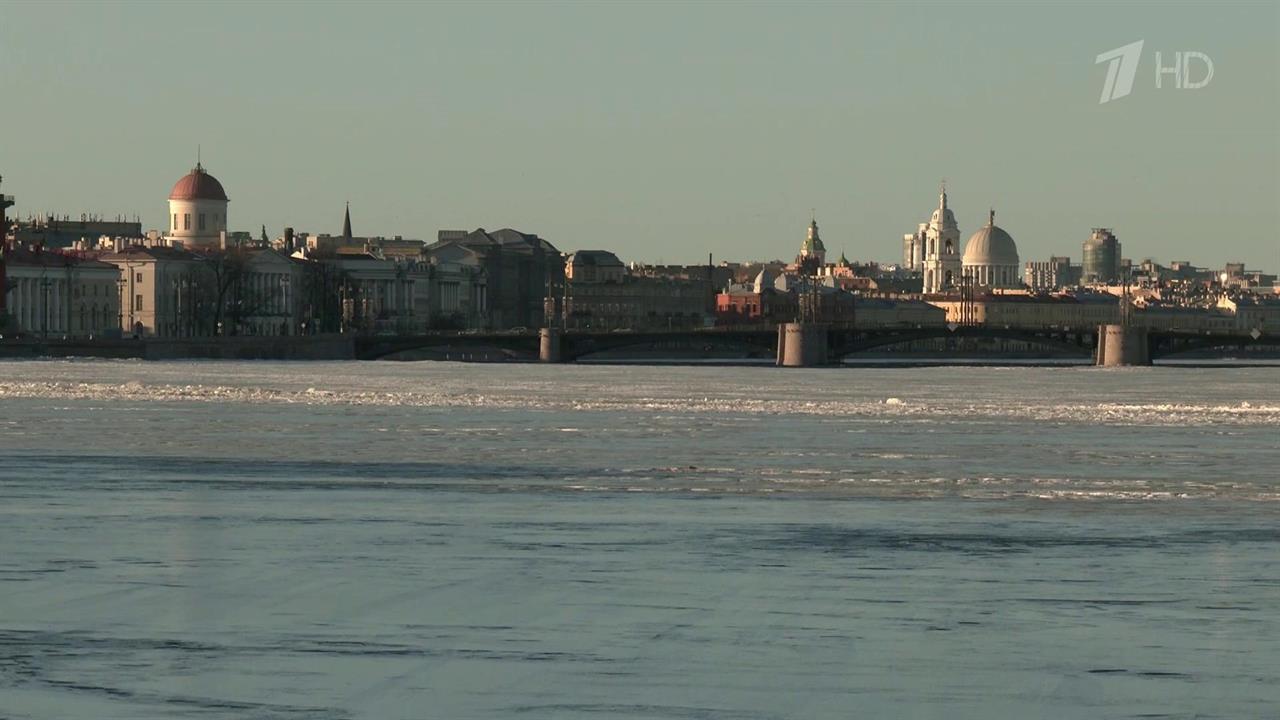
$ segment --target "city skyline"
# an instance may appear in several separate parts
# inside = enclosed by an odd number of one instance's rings
[[[1223,9],[1068,8],[806,7],[793,11],[758,6],[736,13],[740,37],[725,38],[713,7],[649,14],[643,7],[379,6],[372,12],[325,6],[296,18],[281,6],[245,10],[79,5],[59,54],[47,55],[33,30],[54,19],[43,5],[5,4],[0,59],[10,68],[3,94],[10,118],[0,169],[19,204],[14,214],[139,214],[145,228],[164,228],[164,192],[194,164],[198,144],[206,166],[227,186],[232,230],[282,229],[337,234],[348,199],[358,234],[432,238],[438,228],[526,227],[566,248],[608,248],[641,262],[787,258],[798,245],[814,209],[832,253],[891,262],[900,256],[900,238],[929,216],[939,180],[945,176],[963,238],[979,229],[993,205],[1027,261],[1078,252],[1092,227],[1114,227],[1129,257],[1275,268],[1280,254],[1272,232],[1280,215],[1280,145],[1273,121],[1278,105],[1274,7],[1239,5]],[[1196,91],[1154,88],[1154,52],[1203,51],[1216,65],[1212,84]],[[1131,96],[1103,104],[1097,101],[1108,68],[1094,57],[1140,37],[1148,43]],[[87,41],[117,31],[146,38],[141,45]],[[194,45],[206,51],[182,63],[155,61]],[[961,57],[936,58],[929,47],[966,47]],[[372,24],[382,29],[382,49],[364,39]],[[342,42],[345,22],[361,26],[350,44]],[[662,18],[661,47],[644,44]],[[900,42],[907,26],[920,38],[919,48]],[[23,136],[59,138],[53,143],[20,143]],[[478,32],[485,52],[464,52]],[[188,33],[164,34],[164,26],[188,27]],[[1031,28],[1055,27],[1053,38]]]

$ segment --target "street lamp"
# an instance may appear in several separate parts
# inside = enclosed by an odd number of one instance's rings
[[[118,315],[118,320],[117,325],[123,334],[123,302],[126,282],[122,277],[116,280],[118,287],[118,301],[117,305]]]

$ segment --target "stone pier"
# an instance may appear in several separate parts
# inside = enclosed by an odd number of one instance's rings
[[[542,328],[540,332],[539,361],[545,363],[558,363],[562,361],[561,340],[561,331],[556,328]]]
[[[784,367],[809,367],[825,365],[829,363],[828,348],[828,329],[826,325],[817,323],[788,323],[779,325],[777,365]]]
[[[1147,331],[1142,328],[1127,327],[1122,325],[1103,325],[1099,327],[1095,361],[1098,366],[1110,367],[1127,366],[1142,366],[1151,365]]]

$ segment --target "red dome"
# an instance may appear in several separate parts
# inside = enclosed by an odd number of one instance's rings
[[[197,164],[196,168],[177,182],[174,186],[169,197],[170,200],[212,200],[229,201],[220,182]]]

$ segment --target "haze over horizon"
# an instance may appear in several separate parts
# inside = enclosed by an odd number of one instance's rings
[[[899,261],[902,235],[929,217],[943,177],[964,238],[984,224],[989,206],[1017,242],[1022,262],[1066,254],[1077,260],[1091,227],[1114,227],[1126,257],[1185,260],[1211,268],[1233,260],[1274,272],[1280,265],[1280,3],[1243,3],[1205,7],[1094,4],[1049,6],[516,4],[194,5],[0,2],[1,191],[18,199],[12,214],[141,215],[144,228],[165,228],[166,196],[202,150],[204,166],[227,187],[232,229],[338,233],[348,200],[356,234],[434,238],[437,230],[510,227],[541,235],[562,250],[609,249],[628,262],[693,262],[794,257],[813,209],[832,257]],[[1197,91],[1155,86],[1157,50],[1167,67],[1175,50],[1203,52],[1214,62],[1213,81]],[[1144,39],[1132,95],[1098,103],[1107,67],[1096,55]]]

